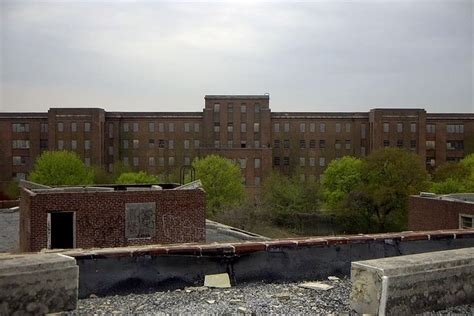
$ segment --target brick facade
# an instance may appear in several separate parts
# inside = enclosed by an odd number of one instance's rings
[[[410,230],[429,230],[452,229],[458,229],[460,225],[460,214],[466,214],[474,216],[474,203],[468,203],[461,201],[448,200],[444,199],[415,196],[411,196],[409,199],[408,216],[408,226]]]
[[[48,247],[48,213],[55,212],[75,212],[75,248],[117,247],[136,245],[159,244],[182,242],[205,242],[205,193],[201,190],[177,190],[90,192],[32,192],[26,189],[22,189],[20,203],[20,251],[38,251]],[[125,236],[126,223],[125,216],[126,203],[149,203],[150,201],[156,203],[155,219],[156,233],[152,238],[128,239]]]
[[[474,152],[474,114],[431,114],[422,109],[373,109],[368,112],[345,113],[337,112],[271,112],[269,95],[207,95],[205,99],[203,112],[107,112],[102,109],[90,108],[52,108],[46,113],[0,113],[0,187],[12,179],[27,177],[37,156],[44,150],[67,149],[77,152],[86,164],[97,165],[111,171],[115,162],[122,161],[134,169],[156,174],[178,174],[180,166],[192,164],[193,159],[210,154],[218,154],[240,163],[248,192],[257,193],[266,175],[275,169],[287,174],[298,174],[303,178],[320,176],[331,160],[347,155],[362,157],[374,150],[388,146],[404,148],[418,154],[425,162],[429,169],[449,161],[456,161]]]

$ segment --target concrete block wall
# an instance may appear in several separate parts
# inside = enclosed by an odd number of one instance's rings
[[[201,190],[176,190],[142,191],[88,192],[58,192],[34,193],[26,189],[22,189],[20,220],[20,246],[22,252],[39,251],[47,247],[47,213],[61,211],[75,212],[75,236],[77,248],[116,247],[135,245],[158,244],[185,242],[205,242],[205,193]],[[125,235],[125,203],[147,203],[156,202],[155,218],[156,232],[155,236],[145,239],[127,239]]]
[[[173,287],[180,287],[192,285],[202,285],[206,274],[229,272],[233,284],[255,281],[289,281],[322,279],[330,275],[343,276],[350,276],[351,262],[356,261],[468,247],[474,247],[474,230],[451,230],[445,231],[410,232],[332,237],[314,237],[255,242],[216,244],[189,244],[149,246],[64,252],[69,256],[75,257],[80,269],[80,296],[85,297],[93,293],[103,295],[119,290],[133,291],[134,286]]]

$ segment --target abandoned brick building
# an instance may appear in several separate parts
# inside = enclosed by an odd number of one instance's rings
[[[426,163],[428,169],[448,161],[458,161],[468,154],[474,152],[474,113],[456,114],[427,113],[424,109],[373,109],[368,112],[349,113],[333,112],[270,112],[269,95],[207,95],[203,112],[110,112],[97,108],[52,108],[46,113],[0,113],[0,182],[4,185],[13,178],[26,179],[37,157],[43,150],[64,149],[75,151],[87,165],[98,165],[112,172],[114,162],[121,161],[137,170],[143,170],[154,174],[170,172],[192,163],[194,158],[210,154],[218,154],[240,162],[247,189],[252,192],[257,191],[265,176],[274,168],[286,173],[297,171],[303,177],[319,177],[331,160],[347,155],[362,157],[379,148],[392,146],[405,148],[418,154]]]
[[[161,189],[135,186],[127,189],[115,187],[76,187],[36,189],[22,187],[20,205],[20,252],[38,251],[42,249],[73,248],[97,248],[185,242],[205,242],[205,192],[200,189]]]

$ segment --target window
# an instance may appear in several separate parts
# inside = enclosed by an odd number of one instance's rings
[[[241,169],[245,169],[246,167],[246,158],[240,158],[239,160]]]
[[[19,173],[15,173],[14,176],[16,179],[17,180],[26,180],[26,174],[21,172],[17,172]]]
[[[326,131],[326,127],[325,123],[320,123],[320,132],[323,133]]]
[[[148,142],[148,148],[151,149],[155,148],[155,140],[153,139],[149,139]]]
[[[12,148],[17,149],[26,149],[30,148],[30,145],[29,140],[13,140],[12,143]]]
[[[114,150],[113,146],[109,146],[108,149],[108,154],[112,156],[114,152]]]
[[[169,123],[168,126],[168,131],[170,132],[174,132],[175,124],[173,123]]]
[[[189,166],[191,164],[190,157],[184,157],[184,165]]]
[[[76,122],[72,122],[71,125],[71,132],[77,132],[77,124]]]
[[[233,104],[230,103],[229,105],[228,103],[227,110],[229,113],[233,113]]]
[[[309,165],[312,167],[316,166],[315,165],[315,158],[314,157],[310,157],[309,160]]]
[[[390,145],[390,144],[389,140],[384,140],[383,143],[384,148],[385,147],[389,147]]]
[[[246,123],[241,123],[241,132],[244,133],[246,132]]]
[[[91,144],[90,140],[85,140],[84,142],[84,146],[85,150],[90,150]]]
[[[41,133],[47,133],[48,131],[48,123],[41,123],[40,127]]]
[[[174,149],[174,140],[169,140],[168,143],[168,149]]]
[[[435,149],[435,141],[426,141],[426,148],[427,150],[431,149]]]
[[[259,187],[261,182],[260,177],[255,177],[254,182],[255,180],[255,186],[258,187]]]
[[[138,149],[139,147],[139,141],[138,139],[134,139],[132,142],[133,146],[133,149]]]
[[[275,166],[279,166],[280,164],[280,157],[274,157],[273,160],[273,165]]]
[[[233,141],[232,140],[228,140],[227,145],[228,148],[233,148]]]
[[[76,150],[77,148],[77,140],[72,140],[71,143],[71,148],[72,150]]]
[[[365,124],[361,124],[361,139],[365,139],[366,137],[366,126]]]
[[[335,149],[341,149],[341,141],[340,140],[336,140],[335,143]]]
[[[326,161],[325,157],[320,157],[319,160],[319,165],[322,167],[326,165]]]
[[[246,113],[246,104],[242,104],[241,107],[241,113]]]
[[[284,142],[284,147],[285,149],[289,149],[290,147],[290,143],[288,139],[285,139]]]
[[[310,123],[310,132],[315,132],[315,123]]]
[[[48,147],[48,140],[46,139],[40,139],[40,149],[43,150],[47,149]]]
[[[417,129],[417,124],[415,123],[411,123],[410,125],[410,129],[411,133],[416,133]]]
[[[89,157],[85,157],[87,158],[84,158],[84,162],[86,166],[90,166],[91,164],[91,159]]]
[[[403,140],[397,140],[397,147],[402,148],[403,146]]]
[[[255,107],[254,109],[255,113],[260,113],[261,108],[260,105],[261,104],[256,103],[255,106]]]
[[[259,169],[261,165],[261,161],[260,158],[255,158],[254,161],[254,167],[255,169]]]
[[[246,148],[246,141],[241,141],[240,147],[242,148]]]
[[[123,161],[124,165],[128,166],[129,164],[129,158],[127,157],[123,157]]]
[[[213,111],[216,113],[220,111],[220,105],[219,103],[215,103],[213,107]]]
[[[85,122],[84,125],[84,132],[90,132],[91,130],[91,123],[89,122]]]
[[[427,134],[428,133],[434,134],[436,130],[436,125],[434,124],[427,124],[426,127]]]
[[[124,149],[128,149],[129,147],[129,145],[128,140],[123,140],[123,147]]]
[[[184,131],[186,132],[190,132],[190,123],[184,123]]]
[[[199,132],[200,128],[200,127],[199,123],[194,123],[194,132]]]
[[[133,132],[138,132],[139,131],[139,127],[138,123],[134,123],[132,124]]]
[[[257,133],[260,131],[260,123],[254,123],[254,132]]]
[[[280,124],[279,123],[275,123],[274,126],[274,132],[280,132]]]
[[[194,148],[197,149],[200,147],[200,143],[199,140],[194,140]]]
[[[214,140],[214,148],[220,148],[220,141],[218,140]]]
[[[158,126],[158,131],[161,133],[165,132],[164,131],[164,123],[159,123]]]
[[[288,123],[284,123],[284,132],[289,132],[290,130],[290,124]]]
[[[410,146],[411,150],[415,150],[417,146],[417,141],[415,140],[411,140],[410,142]]]
[[[289,157],[288,158],[287,156],[283,158],[283,165],[285,166],[289,166],[290,162]]]
[[[109,123],[108,126],[108,130],[109,138],[113,138],[113,135],[114,127],[113,123]]]
[[[155,158],[153,157],[149,157],[148,161],[148,165],[151,166],[155,166]]]
[[[13,122],[12,127],[13,132],[29,132],[29,124],[27,123],[14,123]],[[46,125],[46,132],[47,130],[47,123]]]
[[[276,139],[275,141],[274,139],[274,148],[280,148],[280,140]]]
[[[345,126],[345,131],[348,133],[352,132],[351,131],[351,123],[346,123]]]
[[[305,157],[301,157],[299,158],[300,166],[300,167],[304,167],[305,165]]]
[[[463,140],[448,140],[447,143],[447,149],[450,150],[463,150],[464,148],[464,144]]]
[[[388,133],[389,131],[389,123],[383,123],[383,132]]]
[[[460,124],[456,124],[458,125],[447,125],[447,132],[450,133],[464,133],[464,125]]]
[[[127,123],[123,123],[122,129],[123,127],[123,132],[129,132],[129,124]]]
[[[304,123],[300,123],[300,132],[303,133],[305,132],[306,124]]]
[[[351,148],[351,140],[346,140],[345,143],[345,148],[346,150],[350,150]]]
[[[397,133],[402,133],[403,131],[403,123],[397,123]]]
[[[313,138],[313,140],[310,140],[309,147],[309,148],[313,149],[316,148],[316,142]]]
[[[474,228],[474,220],[473,222],[474,215],[466,214],[459,214],[459,229],[470,229]]]
[[[164,157],[158,157],[158,163],[160,167],[164,167]]]
[[[361,156],[365,156],[366,154],[366,148],[365,147],[361,147]]]
[[[190,145],[190,141],[188,140],[184,140],[184,145],[183,143],[184,149],[189,149]]]
[[[63,132],[64,130],[64,124],[63,122],[59,122],[58,124],[57,122],[57,128],[58,132]]]
[[[27,157],[25,156],[13,156],[12,159],[12,164],[15,165],[23,165],[27,163]]]
[[[301,149],[305,149],[306,148],[306,144],[305,140],[300,140],[300,147]]]
[[[58,140],[58,142],[57,146],[59,150],[63,150],[64,148],[64,141],[62,140]]]
[[[325,148],[326,147],[325,140],[320,140],[319,143],[319,148]]]
[[[254,148],[260,148],[260,141],[259,140],[255,140],[254,143]]]
[[[149,122],[148,125],[148,131],[151,132],[155,132],[155,123],[153,122]]]
[[[133,157],[133,166],[138,167],[139,163],[139,157]]]
[[[340,123],[336,123],[335,128],[336,133],[340,133],[341,131],[341,124]]]
[[[220,123],[218,122],[214,122],[214,129],[213,127],[214,132],[219,132],[220,130]]]

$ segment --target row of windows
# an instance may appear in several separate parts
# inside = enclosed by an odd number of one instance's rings
[[[449,140],[445,143],[447,144],[447,149],[450,150],[464,150],[464,141],[462,140]],[[426,150],[435,149],[435,141],[426,141]]]
[[[148,157],[148,166],[152,167],[157,166],[164,167],[165,165],[165,157]],[[173,156],[169,156],[171,157],[167,157],[167,166],[174,166],[176,161],[175,157]],[[138,157],[133,157],[132,160],[132,165],[136,167],[138,167],[140,162],[140,158]],[[191,158],[186,156],[185,158],[184,156],[184,165],[190,165],[191,163]],[[129,165],[130,164],[129,157],[124,157],[123,156],[122,161],[125,165]]]
[[[396,129],[397,133],[402,133],[403,131],[403,129],[404,123],[398,122],[400,123],[396,123]],[[384,123],[383,124],[383,130],[386,134],[387,133],[390,131],[390,123],[386,122]],[[412,133],[416,133],[417,129],[417,124],[415,123],[410,123],[410,132]]]
[[[165,132],[165,129],[167,125],[167,132],[175,132],[175,123],[160,123],[156,124],[155,122],[148,122],[148,132],[152,132],[152,133],[157,131],[161,133]],[[139,132],[139,123],[135,122],[133,123],[123,123],[122,128],[123,132],[128,132],[130,131],[135,132]],[[200,124],[196,123],[184,122],[184,132],[199,132],[200,128]],[[109,137],[113,137],[113,124],[109,124]]]
[[[417,145],[417,141],[415,140],[411,140],[410,143],[410,148],[412,149],[416,149]],[[404,141],[402,140],[397,140],[396,145],[396,146],[400,148],[404,146]],[[384,140],[383,142],[383,146],[386,147],[390,147],[391,145],[389,140]]]
[[[57,149],[59,150],[63,150],[64,148],[65,143],[64,140],[58,140],[57,143]],[[89,140],[84,140],[84,149],[86,150],[90,150],[91,148],[91,141]],[[78,142],[76,141],[78,140],[71,140],[71,149],[73,150],[77,149]]]
[[[240,126],[240,130],[242,133],[246,133],[247,131],[247,123],[241,123]],[[253,131],[256,133],[260,132],[260,123],[254,123],[253,126]],[[214,132],[220,132],[220,124],[219,122],[215,122],[213,128]],[[233,123],[228,123],[227,126],[227,131],[231,133],[234,129],[233,128]]]
[[[290,157],[286,156],[284,157],[280,157],[276,156],[278,157],[273,157],[273,165],[276,166],[289,166],[290,164]],[[307,160],[306,157],[300,157],[299,160],[299,165],[302,167],[306,166],[307,161],[308,165],[312,167],[316,166],[316,158],[314,157],[309,157]],[[324,157],[319,157],[319,166],[324,167],[326,164],[326,158]]]
[[[446,128],[447,133],[464,133],[464,125],[462,124],[448,124],[447,123]],[[427,133],[434,134],[436,131],[436,125],[434,124],[428,124],[427,123],[426,128]]]
[[[213,108],[214,113],[216,113],[220,112],[221,107],[220,103],[214,103]],[[240,106],[240,112],[242,113],[246,113],[247,111],[247,105],[244,103],[243,102]],[[255,113],[259,113],[261,109],[261,105],[259,103],[255,103],[254,107],[254,111]],[[230,112],[234,112],[234,105],[231,103],[227,105],[227,111]]]
[[[77,132],[78,128],[78,123],[74,122],[71,122],[70,124],[70,128],[71,132]],[[65,123],[63,122],[58,122],[57,125],[57,131],[60,132],[64,132]],[[91,123],[89,122],[84,122],[84,132],[90,132],[91,130]]]
[[[164,148],[173,149],[175,148],[175,144],[174,140],[170,140],[158,139],[157,141],[154,139],[149,139],[148,142],[148,147],[149,149],[158,148]],[[135,139],[130,141],[131,142],[133,149],[138,149],[140,144],[139,140]],[[184,149],[189,149],[190,147],[191,141],[189,140],[185,140],[184,139],[183,144]],[[199,148],[200,144],[200,140],[193,140],[192,143],[195,149]],[[123,145],[123,149],[128,149],[129,147],[129,140],[123,140],[122,145]]]
[[[30,144],[29,140],[13,140],[12,143],[12,148],[15,149],[28,149],[30,148]]]
[[[316,140],[310,140],[308,144],[305,140],[300,140],[299,143],[299,147],[300,149],[304,149],[308,148],[312,149],[316,148]],[[281,142],[282,141],[277,139],[275,140],[274,141],[274,148],[278,149],[279,147],[280,149],[282,144],[284,149],[289,149],[290,147],[290,140],[286,139]],[[344,141],[340,140],[336,140],[335,143],[335,149],[341,149],[343,144],[344,144],[345,149],[350,150],[351,148],[351,140],[346,140]],[[326,148],[326,141],[324,140],[319,140],[319,148]]]

